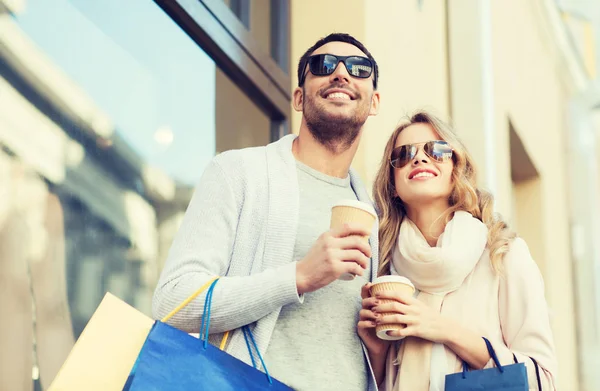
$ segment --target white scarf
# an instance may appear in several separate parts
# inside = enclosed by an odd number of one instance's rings
[[[452,302],[444,303],[446,295],[458,289],[473,270],[485,250],[488,232],[486,225],[465,211],[457,211],[438,240],[436,247],[430,247],[423,235],[412,221],[406,217],[401,224],[397,247],[394,252],[392,263],[395,271],[411,280],[419,292],[417,298],[440,312],[443,304],[445,313],[461,311],[460,304]],[[432,342],[408,336],[402,343],[397,359],[400,364],[400,372],[392,385],[394,391],[432,391],[443,387],[443,381],[447,371],[445,367],[446,359],[440,356],[445,351],[439,346],[432,350]]]

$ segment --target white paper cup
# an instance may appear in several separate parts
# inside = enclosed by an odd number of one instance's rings
[[[347,223],[359,224],[365,227],[370,233],[376,220],[376,213],[374,209],[370,204],[356,200],[343,200],[336,203],[332,208],[330,227],[332,229],[340,227]],[[341,280],[349,281],[354,279],[356,275],[349,273],[345,273],[338,278]],[[370,235],[360,237],[368,244],[368,242]]]
[[[378,293],[385,291],[399,291],[412,296],[415,291],[415,287],[409,279],[405,277],[392,275],[382,276],[374,280],[373,285],[370,290],[373,297]],[[404,324],[383,324],[376,326],[376,333],[379,338],[385,340],[398,340],[403,338],[387,334],[391,331],[401,330],[407,326]],[[392,300],[378,299],[383,304],[396,302]],[[381,316],[393,315],[396,313],[382,313]]]

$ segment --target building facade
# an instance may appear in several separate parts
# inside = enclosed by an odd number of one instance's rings
[[[354,166],[370,187],[380,163],[385,142],[402,116],[423,107],[451,120],[478,164],[480,184],[495,193],[496,207],[528,243],[544,277],[559,362],[559,387],[564,390],[597,390],[600,378],[595,368],[600,364],[600,245],[594,242],[600,234],[599,142],[600,122],[593,34],[600,26],[563,1],[383,0],[301,0],[146,0],[89,2],[82,0],[0,0],[0,286],[12,296],[0,295],[0,311],[13,321],[0,323],[0,389],[45,389],[107,290],[149,314],[152,294],[171,241],[204,168],[212,156],[226,150],[266,144],[298,129],[300,116],[290,106],[298,58],[318,39],[333,31],[352,33],[368,47],[381,66],[381,114],[368,120]]]
[[[597,368],[600,357],[598,331],[599,295],[598,220],[599,216],[598,178],[598,107],[599,97],[595,77],[594,29],[598,36],[599,19],[582,17],[562,2],[541,0],[473,1],[381,1],[352,0],[343,3],[308,1],[292,3],[291,58],[295,59],[319,37],[334,31],[348,31],[365,43],[380,65],[380,114],[368,120],[354,165],[370,185],[373,181],[387,139],[403,116],[418,109],[428,109],[451,121],[477,162],[480,185],[492,191],[496,198],[496,209],[527,242],[544,278],[559,364],[559,390],[597,390],[600,384]],[[299,128],[299,115],[293,115],[291,129]],[[592,12],[600,16],[600,11],[589,4]]]

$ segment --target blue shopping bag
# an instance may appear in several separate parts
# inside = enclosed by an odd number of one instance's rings
[[[463,361],[463,372],[447,375],[445,376],[445,391],[529,391],[529,386],[526,368],[523,363],[517,363],[503,366],[500,364],[496,354],[490,342],[485,337],[484,339],[489,353],[496,365],[496,368],[492,368],[470,371],[467,363]]]
[[[250,330],[246,325],[242,328],[253,366],[248,365],[218,348],[208,343],[210,320],[210,311],[213,291],[218,278],[210,283],[206,298],[199,339],[164,323],[172,316],[202,292],[206,286],[202,288],[161,321],[155,322],[144,344],[123,391],[174,391],[178,390],[245,391],[270,390],[274,391],[293,390],[270,376]],[[252,349],[253,347],[266,373],[256,369],[256,363]]]

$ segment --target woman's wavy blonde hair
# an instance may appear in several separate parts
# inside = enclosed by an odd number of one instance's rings
[[[434,129],[441,139],[447,142],[453,150],[453,157],[454,167],[452,175],[453,189],[449,199],[450,207],[441,217],[445,223],[449,222],[454,212],[460,210],[468,212],[483,222],[488,228],[487,248],[489,249],[492,268],[497,274],[502,271],[501,261],[508,250],[510,241],[516,236],[499,214],[493,212],[493,196],[488,192],[478,188],[476,184],[476,172],[472,158],[462,143],[456,135],[450,125],[428,112],[420,111],[411,116],[396,129],[387,142],[384,153],[374,184],[373,193],[380,220],[379,230],[380,252],[380,264],[379,275],[390,274],[390,264],[399,233],[402,220],[405,214],[404,206],[396,191],[394,181],[394,169],[390,163],[390,158],[399,134],[410,125],[419,123],[428,124]]]

